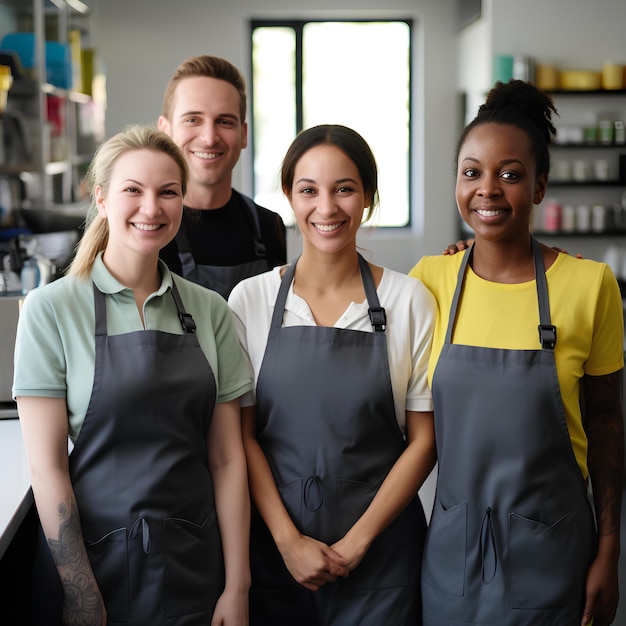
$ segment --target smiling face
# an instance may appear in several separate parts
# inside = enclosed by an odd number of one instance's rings
[[[521,129],[512,125],[487,122],[479,125],[470,131],[459,151],[456,186],[456,200],[461,217],[474,232],[477,239],[482,238],[493,241],[509,241],[528,237],[533,206],[540,203],[544,198],[547,182],[547,174],[536,176],[536,161],[531,150],[531,143],[527,134]]]
[[[290,202],[295,215],[297,224],[303,236],[303,248],[311,247],[325,253],[332,254],[347,250],[354,251],[357,233],[362,221],[364,209],[371,203],[364,190],[360,175],[354,162],[340,149],[333,145],[323,144],[314,147],[305,152],[295,165],[292,187],[284,190]]]
[[[190,169],[189,196],[195,196],[194,189],[205,187],[230,194],[232,171],[238,160],[242,149],[247,146],[247,125],[240,117],[241,100],[237,89],[227,81],[203,76],[195,76],[182,79],[176,87],[171,118],[159,117],[159,128],[167,133],[182,150]]]
[[[181,171],[175,161],[165,153],[147,149],[128,151],[119,157],[114,164],[106,191],[99,185],[94,190],[98,215],[108,220],[109,234],[105,258],[121,265],[135,262],[138,257],[156,259],[160,249],[172,240],[178,231],[182,215]]]

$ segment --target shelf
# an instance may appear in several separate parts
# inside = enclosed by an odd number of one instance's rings
[[[0,175],[11,176],[16,176],[24,172],[34,172],[38,171],[38,166],[32,163],[18,163],[9,165],[4,164],[0,164]]]
[[[46,163],[45,168],[46,174],[51,175],[55,175],[67,173],[70,170],[71,164],[69,161],[57,161],[55,162],[50,162]]]
[[[548,92],[554,96],[626,96],[626,89],[613,90],[605,89],[599,89],[595,90],[552,90]]]
[[[87,94],[72,90],[63,89],[49,83],[44,83],[41,88],[45,94],[69,100],[69,101],[81,104],[86,104],[91,102],[93,98]]]
[[[572,232],[565,232],[561,231],[557,232],[537,231],[533,231],[533,235],[540,238],[543,237],[568,238],[574,238],[578,237],[583,238],[605,238],[626,237],[626,231],[611,231],[597,232],[593,231],[581,232],[576,231]]]
[[[74,57],[82,51],[83,39],[89,32],[89,7],[81,0],[0,0],[0,4],[12,10],[20,30],[33,34],[34,40],[33,78],[29,79],[29,93],[20,93],[16,104],[28,120],[27,133],[32,136],[32,154],[13,153],[7,164],[0,164],[0,175],[19,179],[22,183],[17,201],[18,207],[35,206],[47,207],[55,203],[68,203],[81,193],[80,186],[86,165],[91,161],[95,147],[104,135],[104,102],[100,95],[93,96],[73,88],[70,82],[61,82],[67,89],[48,83],[47,45],[41,45],[49,40],[66,46]],[[67,68],[63,66],[65,76]]]
[[[567,149],[619,149],[626,150],[626,144],[610,143],[602,143],[598,142],[590,143],[559,143],[555,142],[550,145],[550,148]]]
[[[8,165],[0,165],[0,175],[6,175],[13,176],[25,173],[39,173],[40,171],[39,165],[35,163],[18,163],[20,164]],[[71,167],[72,163],[68,161],[57,161],[53,162],[47,162],[45,165],[45,173],[48,175],[55,175],[67,173]]]
[[[626,188],[626,182],[617,180],[608,180],[604,181],[600,180],[578,181],[565,181],[553,180],[551,179],[548,184],[548,188],[557,187],[622,187]]]

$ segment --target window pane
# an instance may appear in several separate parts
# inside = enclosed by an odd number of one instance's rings
[[[263,27],[254,29],[252,38],[253,50],[253,66],[252,70],[253,90],[253,137],[255,192],[255,200],[261,205],[280,213],[286,223],[293,223],[293,215],[290,207],[280,190],[279,170],[284,156],[296,133],[295,60],[295,33],[292,28],[276,27],[267,28]]]
[[[304,128],[323,123],[345,124],[362,134],[373,150],[379,169],[380,210],[371,225],[390,226],[406,226],[410,220],[410,25],[405,22],[300,22],[290,26],[257,26],[253,31],[253,111],[255,198],[259,203],[281,213],[286,223],[293,224],[293,215],[279,188],[278,171],[285,152],[297,131],[297,89],[302,88],[302,122]],[[296,36],[302,30],[302,68],[296,68]],[[296,69],[300,69],[301,85],[296,81]]]
[[[307,23],[303,35],[303,112],[304,128],[323,123],[337,123],[351,127],[364,137],[372,149],[379,167],[380,212],[375,222],[379,225],[392,226],[405,226],[409,220],[409,26],[401,22],[381,23],[373,22],[355,23]]]

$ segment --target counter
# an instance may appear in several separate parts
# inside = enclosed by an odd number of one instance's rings
[[[0,419],[0,473],[2,477],[0,493],[0,559],[13,539],[33,503],[33,498],[30,486],[30,473],[27,462],[20,426],[18,419]]]

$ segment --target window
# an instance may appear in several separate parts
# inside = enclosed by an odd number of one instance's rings
[[[254,195],[257,202],[280,213],[287,224],[293,224],[292,212],[280,189],[279,171],[283,156],[298,131],[318,124],[331,123],[349,126],[361,134],[370,145],[377,160],[379,173],[380,210],[371,225],[401,227],[410,224],[410,193],[411,147],[410,142],[411,20],[401,21],[252,21],[252,76],[251,95],[252,127],[251,144],[254,164]]]

